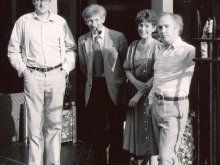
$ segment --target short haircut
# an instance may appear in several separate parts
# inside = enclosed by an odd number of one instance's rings
[[[161,14],[160,17],[160,18],[164,16],[170,16],[174,22],[179,28],[179,35],[181,35],[182,34],[184,25],[183,20],[181,15],[172,13],[165,12]]]
[[[150,23],[154,26],[155,26],[157,25],[158,17],[156,13],[152,10],[145,9],[140,11],[139,11],[136,16],[135,20],[137,24],[144,22],[145,22],[145,21]]]
[[[92,4],[88,6],[82,11],[82,16],[84,20],[92,16],[93,15],[98,14],[103,17],[106,17],[107,13],[106,14],[106,9],[102,6],[98,4]]]

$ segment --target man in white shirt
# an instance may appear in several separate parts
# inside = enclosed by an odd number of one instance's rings
[[[22,16],[15,23],[8,46],[8,56],[12,65],[17,71],[19,76],[24,76],[24,87],[25,97],[27,105],[29,134],[29,156],[28,165],[34,165],[51,164],[56,165],[60,165],[61,136],[62,118],[62,113],[64,93],[66,85],[66,78],[70,71],[74,68],[75,62],[76,50],[77,48],[75,42],[66,22],[63,18],[55,14],[49,13],[49,6],[52,0],[31,0],[35,8],[35,12],[29,13]],[[43,163],[43,153],[45,152],[46,163]]]
[[[191,80],[194,70],[194,64],[193,59],[195,56],[195,48],[191,45],[188,44],[181,39],[180,36],[183,29],[183,22],[181,16],[175,14],[167,13],[163,13],[160,17],[158,23],[158,31],[162,41],[162,45],[160,49],[155,53],[156,59],[154,66],[154,78],[153,87],[150,93],[149,98],[149,104],[148,112],[151,112],[153,116],[153,124],[158,145],[159,149],[159,161],[160,165],[178,165],[178,159],[176,154],[178,149],[178,145],[185,127],[188,115],[189,106],[189,102],[188,97]]]

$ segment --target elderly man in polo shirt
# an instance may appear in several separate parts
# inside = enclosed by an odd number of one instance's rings
[[[193,59],[195,56],[195,48],[182,40],[180,36],[183,29],[183,22],[181,16],[176,14],[167,13],[163,13],[160,17],[158,23],[158,31],[162,41],[162,45],[155,54],[156,60],[154,67],[154,80],[153,87],[150,93],[149,98],[150,105],[147,112],[151,112],[153,116],[153,122],[156,138],[159,148],[159,165],[178,165],[178,159],[176,153],[177,153],[179,141],[184,131],[188,115],[189,106],[189,102],[188,97],[191,80],[194,70],[194,64]]]
[[[8,56],[12,65],[17,71],[19,76],[24,76],[24,89],[28,112],[29,140],[29,156],[28,165],[38,165],[47,164],[60,165],[61,136],[62,118],[62,111],[64,94],[67,74],[74,68],[75,60],[75,52],[77,48],[75,42],[66,22],[63,18],[55,14],[49,13],[49,6],[52,0],[31,0],[35,8],[35,12],[29,13],[22,16],[15,23],[8,46]],[[43,153],[45,152],[46,163],[43,163]]]

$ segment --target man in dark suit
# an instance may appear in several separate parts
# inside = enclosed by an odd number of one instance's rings
[[[123,84],[125,80],[125,75],[123,69],[123,63],[126,56],[127,46],[127,42],[123,34],[120,32],[109,29],[103,25],[106,15],[106,11],[103,6],[96,4],[92,4],[85,8],[82,13],[82,16],[90,30],[89,32],[79,38],[78,43],[79,58],[81,71],[83,72],[87,79],[86,83],[85,92],[86,113],[85,117],[86,121],[86,129],[88,141],[94,144],[95,150],[95,164],[107,164],[106,150],[109,146],[109,164],[121,164],[121,160],[123,133],[123,123],[121,109],[121,92]]]

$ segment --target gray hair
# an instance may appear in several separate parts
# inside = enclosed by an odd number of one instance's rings
[[[159,18],[163,17],[164,16],[170,16],[176,25],[177,26],[179,27],[179,35],[181,35],[182,34],[184,25],[183,20],[181,15],[172,13],[165,12],[161,14]]]
[[[90,17],[95,14],[98,14],[103,17],[106,17],[107,13],[105,8],[102,6],[98,4],[92,4],[88,6],[82,11],[82,16],[84,20]]]

